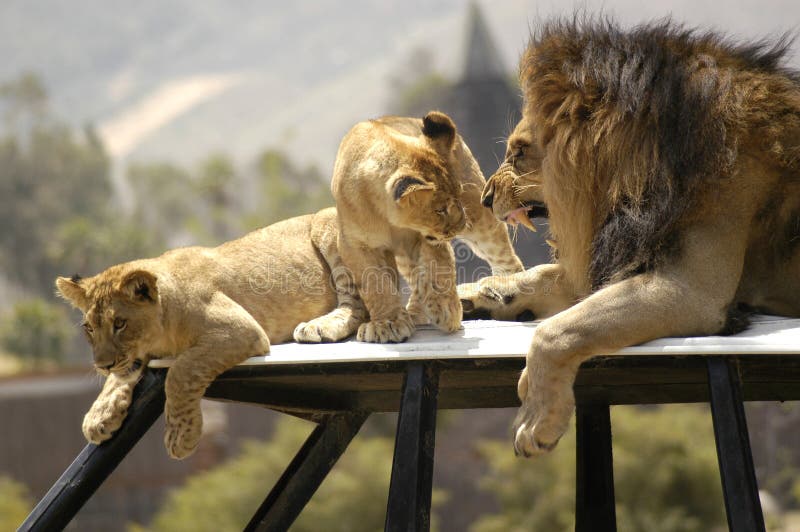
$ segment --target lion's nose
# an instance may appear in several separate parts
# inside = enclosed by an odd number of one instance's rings
[[[492,187],[487,187],[481,199],[482,205],[487,208],[492,208],[493,204],[493,200],[494,188]]]

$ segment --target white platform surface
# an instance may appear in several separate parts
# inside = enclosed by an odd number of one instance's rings
[[[377,362],[394,360],[507,358],[525,357],[537,322],[522,323],[479,320],[465,322],[462,329],[452,334],[445,334],[428,326],[420,327],[409,341],[401,344],[372,344],[353,341],[323,344],[302,344],[292,343],[272,346],[270,355],[251,357],[240,365],[279,365],[303,363]],[[800,354],[800,320],[771,316],[753,316],[751,326],[739,335],[658,339],[641,345],[624,348],[612,355],[689,355]],[[149,367],[170,367],[172,359],[151,360]]]

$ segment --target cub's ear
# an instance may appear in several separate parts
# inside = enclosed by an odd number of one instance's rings
[[[150,272],[143,270],[136,270],[127,274],[120,283],[118,289],[135,302],[144,303],[155,303],[158,298],[157,277]]]
[[[87,296],[85,287],[80,283],[84,280],[79,276],[75,274],[72,278],[62,277],[58,277],[55,282],[58,295],[68,301],[74,307],[85,312],[89,306],[89,302]]]
[[[430,111],[423,119],[423,126],[422,131],[425,136],[428,137],[438,152],[443,153],[449,152],[453,147],[456,136],[456,128],[454,123],[448,115],[438,111]]]
[[[409,198],[413,194],[425,191],[433,191],[435,187],[432,184],[425,182],[418,178],[410,176],[400,176],[391,183],[391,190],[393,199],[397,202],[405,198]]]

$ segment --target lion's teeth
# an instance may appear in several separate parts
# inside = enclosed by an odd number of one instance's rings
[[[536,227],[535,227],[530,219],[527,215],[527,207],[522,207],[512,211],[507,215],[505,219],[507,223],[513,226],[520,224],[535,232],[537,231]]]

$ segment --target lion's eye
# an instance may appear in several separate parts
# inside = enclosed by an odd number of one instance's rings
[[[84,322],[82,325],[86,333],[91,335],[93,333],[93,329],[91,325],[87,322]]]
[[[513,163],[514,162],[519,158],[523,157],[524,153],[524,151],[522,147],[516,147],[512,152],[510,156],[510,157]]]
[[[115,333],[116,332],[123,330],[125,328],[127,321],[121,318],[115,318],[113,326],[114,326]]]
[[[440,216],[444,216],[447,214],[447,210],[446,208],[436,209],[435,213]]]

